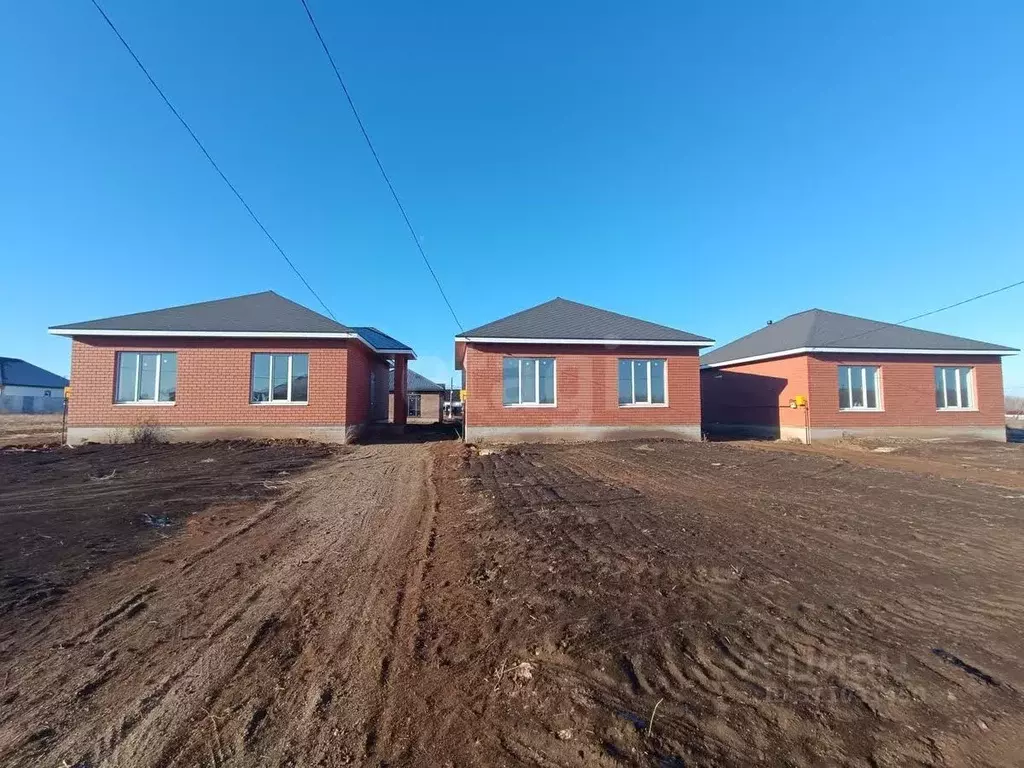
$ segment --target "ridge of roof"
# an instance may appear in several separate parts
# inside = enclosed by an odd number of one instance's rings
[[[569,343],[577,340],[581,342],[618,342],[641,341],[647,343],[659,342],[705,346],[714,343],[711,339],[659,324],[559,297],[547,301],[458,334],[455,339],[485,340],[490,339],[517,339]]]
[[[141,335],[147,333],[170,335],[177,332],[189,335],[218,334],[257,335],[263,333],[271,335],[353,335],[354,331],[347,326],[280,295],[272,290],[85,321],[52,326],[49,331],[58,335],[95,334],[113,335],[120,331]]]

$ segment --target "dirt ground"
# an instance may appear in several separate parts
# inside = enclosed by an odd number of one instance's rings
[[[53,599],[14,607],[0,632],[0,766],[444,766],[1021,765],[1024,750],[1024,575],[1024,493],[1012,483],[977,482],[940,469],[926,474],[891,462],[900,455],[849,450],[847,456],[766,446],[655,442],[531,447],[479,452],[452,442],[357,446],[285,476],[291,483],[268,498],[215,503],[134,555],[93,572]],[[48,483],[42,465],[27,476],[79,513],[102,506],[102,496],[80,501],[67,481]],[[995,470],[1005,459],[978,446],[975,464]],[[12,506],[0,476],[0,511]]]
[[[61,441],[62,414],[47,414],[43,415],[25,414],[0,414],[0,447],[9,446],[26,446],[59,445]]]

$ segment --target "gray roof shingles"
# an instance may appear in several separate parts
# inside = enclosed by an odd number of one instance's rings
[[[812,309],[786,317],[701,356],[701,365],[719,365],[729,361],[774,354],[790,350],[809,348],[863,349],[898,352],[906,349],[943,351],[1015,352],[1013,348],[836,313],[818,309]]]
[[[83,322],[58,325],[50,329],[91,331],[104,330],[110,331],[201,332],[312,333],[353,333],[352,329],[271,291],[247,295]]]
[[[578,339],[583,340],[691,342],[712,344],[713,340],[683,331],[560,298],[555,299],[462,333],[455,338],[510,338],[535,340],[542,342],[547,339]]]
[[[407,392],[441,392],[445,389],[444,385],[432,381],[412,370],[407,368],[406,371]],[[389,392],[394,392],[394,368],[389,371]]]
[[[26,386],[59,389],[69,385],[67,379],[20,359],[4,357],[0,357],[0,386]]]
[[[412,354],[412,349],[407,345],[384,333],[375,327],[363,326],[357,326],[352,329],[360,335],[371,347],[378,351],[407,351]]]

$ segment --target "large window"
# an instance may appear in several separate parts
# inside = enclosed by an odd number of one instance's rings
[[[555,360],[551,358],[503,358],[503,404],[507,406],[549,406],[555,404]]]
[[[408,411],[407,415],[410,417],[421,417],[421,397],[420,393],[408,393]]]
[[[117,377],[115,402],[120,403],[174,403],[176,395],[176,352],[118,352],[117,357]]]
[[[881,406],[879,388],[879,369],[874,366],[838,366],[839,410],[880,410]]]
[[[939,410],[971,409],[975,407],[973,395],[973,369],[969,367],[935,367],[935,385],[936,405]]]
[[[662,359],[619,359],[618,364],[618,402],[620,406],[649,405],[666,405],[666,361]]]
[[[253,353],[252,358],[251,403],[306,403],[308,396],[308,354],[285,354]]]

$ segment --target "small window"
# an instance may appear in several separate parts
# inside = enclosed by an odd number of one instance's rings
[[[410,393],[408,396],[408,417],[421,417],[421,397],[420,393]]]
[[[838,366],[838,375],[839,403],[840,410],[881,410],[879,391],[879,369],[874,366]]]
[[[939,410],[967,410],[975,408],[973,393],[973,369],[969,367],[935,367],[935,385],[936,405]]]
[[[143,352],[118,352],[117,357],[117,378],[115,390],[115,403],[174,403],[176,396],[176,353]]]
[[[287,354],[254,353],[252,357],[251,402],[259,404],[270,403],[306,403],[308,399],[308,353]]]
[[[618,364],[618,401],[620,406],[649,405],[666,405],[666,384],[665,379],[666,363],[665,359],[619,359]]]
[[[551,358],[503,358],[503,404],[507,406],[512,405],[546,406],[555,404],[555,360]]]

